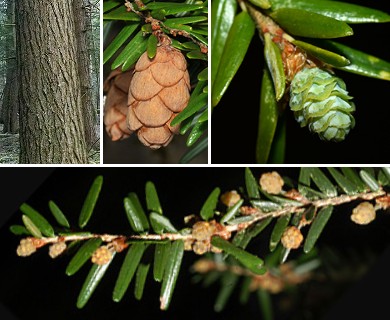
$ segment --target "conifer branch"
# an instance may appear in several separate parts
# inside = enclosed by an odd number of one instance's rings
[[[199,212],[199,216],[192,215],[184,218],[185,228],[178,230],[164,214],[153,182],[146,183],[146,213],[136,193],[129,193],[122,202],[132,230],[131,234],[103,234],[84,231],[94,211],[104,178],[100,175],[94,180],[83,204],[78,223],[82,232],[74,232],[63,212],[53,201],[49,201],[49,208],[62,230],[55,229],[41,214],[27,204],[21,204],[23,226],[12,226],[11,231],[19,235],[28,235],[21,240],[17,250],[19,256],[29,256],[45,245],[49,245],[50,258],[56,258],[68,249],[67,244],[83,243],[66,268],[67,275],[74,275],[89,259],[93,264],[80,293],[77,305],[81,309],[90,298],[98,282],[118,253],[127,252],[113,291],[113,300],[119,302],[125,294],[134,275],[139,274],[136,278],[137,298],[141,294],[148,267],[153,260],[154,280],[162,282],[160,300],[162,309],[168,309],[185,251],[191,251],[198,255],[214,255],[214,261],[201,260],[194,267],[195,271],[205,274],[214,271],[221,273],[222,290],[226,290],[226,284],[232,282],[237,283],[238,277],[250,278],[252,284],[247,290],[265,289],[272,293],[279,292],[285,287],[305,281],[311,272],[304,275],[289,267],[289,262],[284,263],[291,251],[302,247],[305,253],[311,253],[336,206],[357,202],[357,206],[352,211],[350,218],[353,223],[364,225],[376,220],[376,211],[390,209],[390,195],[387,190],[390,183],[390,168],[356,170],[347,168],[340,170],[329,168],[327,173],[318,168],[302,168],[297,186],[285,187],[285,179],[276,172],[263,173],[258,180],[247,167],[245,171],[246,192],[228,191],[220,195],[220,187],[215,188],[207,198]],[[251,240],[257,237],[275,219],[269,242],[269,248],[274,260],[272,265],[246,249]],[[299,270],[307,270],[319,266],[315,260]],[[228,297],[234,287],[225,292],[221,296]],[[144,254],[154,247],[154,256]],[[219,311],[224,304],[217,297]],[[308,231],[303,230],[308,225]]]
[[[347,195],[343,194],[339,196],[331,198],[311,201],[305,198],[300,205],[294,206],[288,206],[280,210],[274,211],[268,213],[260,212],[252,214],[253,220],[247,222],[229,226],[225,227],[231,232],[239,231],[246,229],[250,227],[254,224],[269,218],[277,218],[288,214],[301,213],[305,211],[308,206],[313,206],[316,208],[320,208],[332,205],[332,206],[336,206],[352,202],[358,200],[365,200],[369,201],[387,195],[387,193],[381,188],[380,190],[373,192],[369,191],[360,193],[356,195]]]

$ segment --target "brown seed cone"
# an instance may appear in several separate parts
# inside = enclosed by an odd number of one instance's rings
[[[128,97],[128,104],[129,108],[127,118],[127,122],[128,128],[132,131],[137,131],[139,140],[145,145],[153,149],[157,149],[168,144],[172,139],[174,134],[178,133],[179,125],[172,127],[170,124],[174,117],[187,106],[190,96],[190,85],[189,74],[187,70],[187,63],[182,53],[178,50],[167,45],[158,46],[155,57],[149,60],[146,51],[140,58],[135,66],[134,74],[130,86]]]
[[[104,91],[107,93],[104,110],[104,121],[106,132],[114,142],[115,141],[127,138],[132,132],[127,126],[126,118],[128,110],[127,101],[128,91],[133,74],[133,70],[122,72],[119,68],[112,71],[105,81],[104,84]]]

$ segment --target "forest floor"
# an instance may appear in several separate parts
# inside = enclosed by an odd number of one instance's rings
[[[18,164],[19,152],[19,134],[4,134],[0,133],[0,164]],[[100,164],[100,152],[97,150],[91,150],[88,155],[89,164]],[[0,132],[2,132],[3,124],[0,124]],[[98,126],[97,128],[98,132],[100,131]]]
[[[18,163],[19,153],[19,134],[4,134],[0,133],[0,164],[16,164]],[[3,124],[0,124],[0,132],[2,132],[3,126]]]

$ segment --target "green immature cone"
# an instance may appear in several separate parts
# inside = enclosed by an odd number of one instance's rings
[[[355,125],[355,121],[351,113],[355,111],[355,104],[349,101],[353,98],[348,95],[345,84],[341,79],[336,77],[325,71],[318,68],[305,68],[298,72],[291,83],[290,94],[290,109],[294,112],[295,118],[302,127],[308,126],[310,131],[317,133],[322,140],[334,141],[338,142],[344,140],[346,136]]]

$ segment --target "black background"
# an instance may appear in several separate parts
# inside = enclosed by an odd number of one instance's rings
[[[341,77],[347,84],[347,89],[354,98],[356,109],[354,116],[356,120],[356,125],[343,142],[337,143],[320,141],[317,134],[310,133],[307,127],[301,128],[294,118],[291,112],[287,110],[287,144],[285,163],[293,164],[312,163],[338,163],[342,164],[377,163],[388,163],[390,152],[387,142],[390,136],[388,126],[390,115],[389,100],[388,96],[390,85],[389,81],[373,79],[341,71],[335,70],[337,76]],[[218,106],[213,110],[212,125],[212,163],[240,163],[244,164],[255,163],[255,155],[262,71],[264,67],[263,46],[256,31],[244,61],[225,95]],[[386,60],[390,61],[390,45],[388,39],[390,23],[383,24],[367,24],[351,25],[354,31],[353,36],[335,40],[354,48]],[[354,0],[348,2],[368,6],[390,13],[390,1],[379,1]]]
[[[221,187],[222,192],[244,186],[244,168],[239,168],[76,168],[64,168],[55,170],[29,199],[28,195],[51,170],[28,170],[0,169],[0,176],[10,182],[18,182],[20,189],[3,186],[0,191],[3,206],[3,218],[15,212],[0,230],[0,241],[2,245],[0,271],[1,277],[0,302],[19,319],[120,319],[124,318],[161,319],[261,319],[259,308],[254,297],[247,306],[240,306],[237,301],[237,294],[233,296],[224,312],[215,314],[213,306],[218,289],[216,284],[206,289],[191,283],[192,275],[188,270],[196,257],[191,253],[185,254],[181,271],[169,311],[159,312],[159,285],[148,279],[142,302],[134,300],[132,285],[120,304],[112,302],[111,295],[123,256],[118,255],[86,307],[79,311],[75,305],[78,293],[89,269],[86,265],[74,277],[67,277],[64,272],[70,257],[66,255],[55,260],[49,259],[46,247],[27,258],[17,257],[15,251],[20,239],[8,231],[9,224],[21,224],[21,213],[16,210],[22,201],[26,201],[53,222],[47,207],[48,200],[53,199],[67,215],[71,223],[75,226],[83,200],[91,182],[97,174],[104,174],[104,184],[98,205],[88,228],[96,232],[129,233],[129,226],[122,207],[122,199],[129,191],[135,191],[143,202],[145,181],[152,180],[156,185],[165,214],[180,228],[184,216],[193,213],[197,214],[209,192],[216,186]],[[343,249],[368,247],[376,254],[384,253],[379,261],[361,281],[352,285],[348,291],[330,288],[332,298],[315,301],[316,310],[310,310],[305,300],[290,314],[283,316],[279,314],[276,301],[274,310],[278,315],[277,319],[316,319],[331,312],[326,319],[339,319],[346,315],[359,319],[364,319],[363,315],[368,312],[373,319],[387,319],[381,315],[387,305],[385,301],[387,294],[382,295],[380,290],[386,289],[390,283],[388,272],[390,264],[389,235],[390,226],[389,217],[383,214],[374,222],[366,227],[357,226],[349,221],[348,214],[341,210],[336,210],[322,236],[318,245]],[[262,242],[266,243],[269,236],[269,229],[255,245],[254,249],[262,257]],[[296,179],[299,172],[297,168],[281,168],[277,171]],[[252,170],[257,175],[272,168],[257,168]]]

